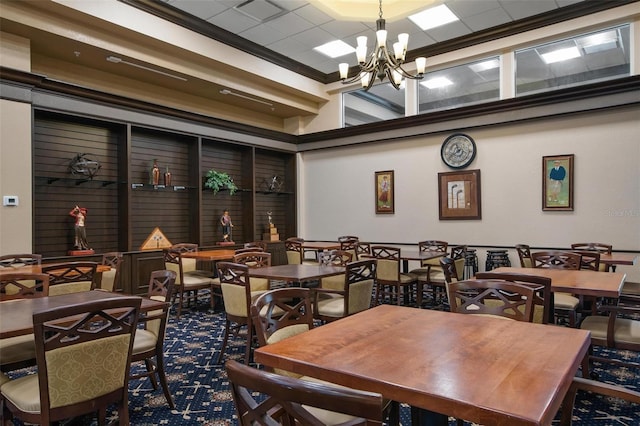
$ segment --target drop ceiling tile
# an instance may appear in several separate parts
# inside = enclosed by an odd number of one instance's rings
[[[199,0],[175,0],[169,2],[169,4],[201,19],[206,20],[226,10],[230,7],[221,2],[207,2]]]
[[[207,20],[210,23],[233,33],[238,34],[259,24],[256,21],[243,14],[238,12],[233,9],[227,9],[227,10]]]
[[[481,1],[475,0],[452,0],[445,2],[449,8],[458,18],[462,19],[479,14],[501,8],[499,2],[496,0],[485,0]]]
[[[472,33],[469,28],[461,22],[453,22],[442,26],[431,29],[426,32],[429,36],[438,42],[444,41],[465,35]]]
[[[518,0],[500,0],[500,3],[512,19],[517,20],[546,12],[557,8],[555,0],[537,0],[533,1],[529,0],[528,1]]]
[[[509,15],[502,9],[495,10],[489,11],[468,17],[465,20],[465,22],[469,28],[473,31],[478,31],[496,26],[507,23],[512,21]]]
[[[335,40],[335,37],[318,27],[315,27],[305,31],[297,34],[293,36],[294,40],[307,46],[310,48],[312,48],[323,44]]]
[[[276,4],[280,7],[287,10],[292,11],[296,10],[305,6],[308,2],[305,0],[269,0],[273,3]]]
[[[334,20],[327,23],[321,25],[318,27],[334,36],[338,39],[343,39],[349,37],[351,37],[355,34],[368,30],[366,26],[358,22],[340,21]]]
[[[269,21],[266,25],[288,36],[296,34],[304,31],[314,27],[312,23],[308,21],[294,13],[289,13],[285,15]]]
[[[283,39],[287,37],[287,35],[280,32],[273,27],[268,25],[258,25],[240,33],[240,36],[256,43],[262,45],[270,44]]]
[[[304,52],[309,50],[308,47],[300,43],[289,37],[275,42],[267,45],[268,48],[286,56],[290,56],[299,53]]]
[[[333,19],[328,15],[314,6],[310,4],[295,10],[295,14],[296,14],[310,22],[316,25],[320,25],[330,21]]]

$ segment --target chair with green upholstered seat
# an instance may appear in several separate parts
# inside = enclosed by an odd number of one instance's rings
[[[42,266],[42,272],[49,275],[49,295],[52,296],[92,290],[95,285],[95,277],[98,264],[96,262],[82,261],[76,261],[74,262],[69,262],[53,264],[47,264]]]
[[[367,259],[348,263],[345,268],[345,273],[342,277],[342,288],[336,289],[319,288],[315,289],[314,306],[314,317],[324,322],[334,321],[365,310],[371,307],[374,283],[376,276],[376,259]]]
[[[33,314],[33,318],[37,363],[37,373],[20,377],[3,384],[0,390],[6,408],[12,416],[26,422],[46,425],[65,419],[91,413],[98,413],[98,425],[105,425],[107,408],[117,404],[120,424],[129,425],[128,398],[128,382],[132,348],[141,301],[140,297],[117,297],[45,310]]]
[[[157,374],[169,407],[175,410],[175,405],[169,388],[165,372],[164,353],[163,349],[166,326],[168,320],[170,301],[173,291],[177,273],[167,270],[151,271],[147,295],[150,299],[167,302],[163,308],[141,316],[139,322],[144,324],[144,328],[136,330],[131,362],[145,361],[146,372],[130,377],[132,378],[147,377],[151,380],[153,388],[157,389],[155,374]]]

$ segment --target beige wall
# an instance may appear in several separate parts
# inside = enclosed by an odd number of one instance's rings
[[[19,253],[31,253],[32,247],[32,233],[31,140],[32,125],[31,120],[31,108],[29,104],[4,100],[0,100],[0,196],[8,195],[19,196],[19,205],[15,207],[0,206],[0,254]]]
[[[623,110],[588,113],[522,123],[464,130],[477,142],[478,154],[469,169],[481,169],[482,220],[439,221],[437,173],[449,171],[440,159],[441,142],[452,132],[384,143],[300,153],[301,163],[300,191],[304,196],[299,215],[300,236],[308,239],[333,240],[340,235],[358,235],[366,241],[414,244],[423,239],[440,239],[461,244],[511,246],[519,243],[548,247],[567,247],[574,242],[609,242],[618,250],[640,250],[640,123],[640,106]],[[546,212],[541,209],[542,155],[575,154],[575,210],[571,212]],[[374,213],[374,171],[395,170],[395,215],[378,215]],[[636,281],[640,281],[640,267],[629,268]]]

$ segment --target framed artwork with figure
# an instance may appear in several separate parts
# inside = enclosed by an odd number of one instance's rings
[[[393,214],[395,209],[394,202],[394,171],[379,171],[375,173],[375,210],[376,214]]]
[[[573,184],[574,154],[564,155],[544,156],[542,160],[542,210],[547,211],[574,211],[573,196]]]
[[[481,191],[480,170],[467,170],[462,171],[438,173],[439,189],[439,220],[481,220]]]

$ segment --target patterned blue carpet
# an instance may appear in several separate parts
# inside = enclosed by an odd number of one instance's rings
[[[129,401],[131,424],[136,426],[169,425],[199,426],[204,425],[237,425],[235,410],[223,365],[216,365],[215,361],[221,344],[224,327],[224,314],[206,309],[207,303],[201,303],[198,308],[184,310],[181,319],[177,321],[174,311],[168,325],[165,343],[168,377],[177,409],[170,410],[160,389],[153,391],[149,379],[138,379],[130,381],[130,396]],[[627,404],[623,401],[579,392],[574,411],[574,424],[585,426],[640,426],[640,406]],[[595,369],[601,381],[621,385],[640,391],[640,369],[633,370],[608,364],[596,364]],[[225,360],[230,358],[242,360],[244,351],[243,339],[231,339]],[[631,359],[640,362],[640,353],[627,351],[597,350],[601,356]],[[81,418],[65,422],[70,426],[95,424],[95,419]],[[410,425],[409,407],[404,405],[401,409],[401,421],[403,425]],[[117,420],[115,410],[110,420]],[[450,418],[450,425],[455,425],[455,421]],[[17,426],[23,423],[13,421]],[[24,370],[15,374],[25,374]]]

